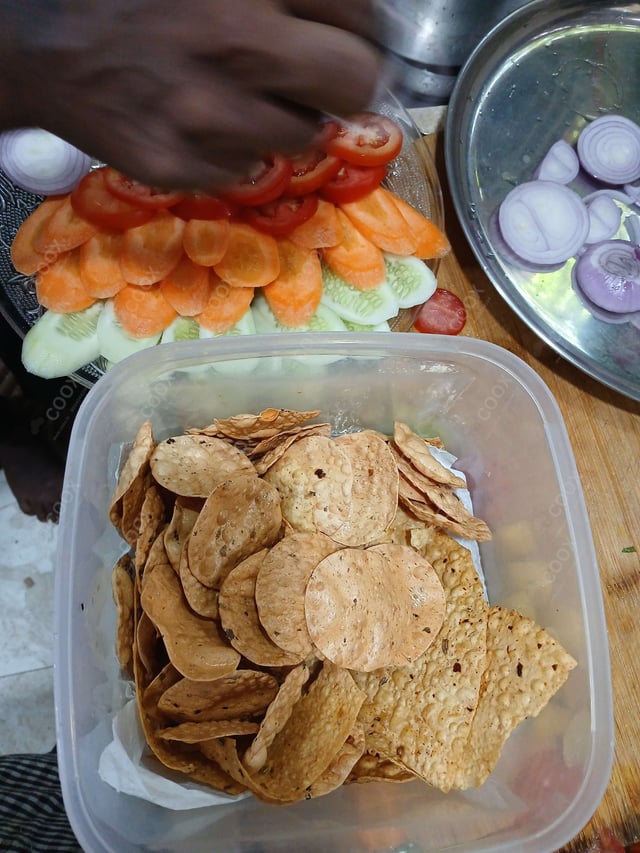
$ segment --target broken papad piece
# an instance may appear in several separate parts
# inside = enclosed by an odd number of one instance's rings
[[[300,699],[303,688],[311,674],[311,669],[307,662],[303,662],[289,671],[276,694],[267,709],[255,738],[245,752],[242,758],[242,763],[245,769],[251,774],[255,773],[263,767],[267,759],[267,751],[276,736],[282,729],[288,720],[294,706]]]
[[[231,569],[247,557],[275,543],[280,536],[282,524],[281,499],[277,489],[254,473],[234,476],[217,485],[207,499],[192,529],[187,546],[189,568],[193,575],[204,585],[218,590]]]
[[[189,608],[178,577],[168,563],[155,565],[152,571],[145,573],[145,581],[141,594],[141,605],[162,636],[170,661],[182,675],[193,680],[212,680],[232,672],[238,667],[240,656],[226,641],[215,621],[198,615]]]
[[[402,422],[396,421],[394,425],[393,443],[396,449],[416,467],[422,473],[436,482],[456,488],[466,488],[466,482],[437,460],[429,449],[429,442],[422,438]]]
[[[487,636],[487,664],[482,678],[479,703],[472,724],[466,751],[466,760],[456,777],[454,787],[462,789],[481,785],[495,768],[505,742],[517,725],[530,716],[537,716],[567,679],[576,662],[557,640],[531,619],[515,611],[498,606],[489,609]]]
[[[237,474],[254,472],[253,465],[245,454],[226,441],[221,439],[204,435],[183,434],[168,438],[157,444],[150,458],[150,468],[156,482],[171,492],[184,497],[207,498],[218,484]]]
[[[357,718],[364,696],[347,671],[335,666],[330,661],[325,661],[319,673],[306,692],[294,706],[288,719],[267,750],[267,760],[255,777],[261,789],[267,796],[283,802],[293,802],[306,798],[310,787],[327,769],[337,757],[355,727]]]
[[[275,677],[269,673],[257,670],[240,669],[212,681],[195,681],[183,677],[164,692],[158,702],[158,709],[174,722],[186,722],[232,720],[246,720],[251,719],[265,712],[279,692],[280,687]]]
[[[109,517],[114,527],[119,530],[127,542],[131,545],[135,545],[136,531],[130,524],[123,524],[125,497],[129,506],[129,519],[136,516],[142,504],[150,468],[149,463],[155,444],[151,422],[147,420],[143,422],[139,428],[119,473],[117,483],[110,502]]]
[[[203,783],[231,796],[241,793],[247,789],[231,777],[214,761],[207,757],[195,746],[183,743],[166,741],[159,736],[167,723],[158,708],[158,699],[166,690],[179,679],[180,675],[171,664],[167,665],[145,689],[137,689],[136,694],[140,720],[147,744],[151,751],[162,764],[169,769],[183,773],[195,781]]]
[[[488,606],[469,551],[443,532],[434,530],[430,541],[429,558],[444,588],[447,603],[443,625],[435,640],[414,663],[392,670],[384,670],[367,674],[355,672],[351,675],[367,696],[359,717],[365,728],[367,749],[374,751],[414,773],[429,784],[444,791],[450,790],[465,759],[465,750],[479,698],[481,681],[486,664],[486,646]]]
[[[384,438],[371,429],[339,435],[333,440],[350,459],[353,477],[349,518],[332,535],[337,542],[351,547],[369,545],[381,540],[396,515],[398,500],[398,470],[393,454]]]
[[[164,543],[168,558],[175,571],[179,573],[182,554],[185,544],[202,508],[204,501],[200,499],[188,498],[177,496],[174,502],[172,514],[164,534]]]
[[[274,643],[264,629],[260,621],[255,599],[256,578],[267,553],[267,548],[244,559],[230,571],[221,586],[218,599],[219,616],[225,638],[240,654],[252,663],[260,666],[271,667],[293,666],[301,662],[301,656],[286,651]]]
[[[127,553],[120,558],[113,567],[111,580],[112,586],[112,593],[117,612],[115,651],[119,664],[129,677],[133,677],[133,651],[135,628],[135,586],[133,561],[131,555]]]
[[[276,488],[281,497],[282,516],[294,531],[304,531],[319,532],[331,536],[349,519],[351,510],[353,475],[349,458],[332,439],[321,435],[308,435],[295,441],[275,463],[264,473],[264,480]]]
[[[209,425],[196,431],[202,434],[224,437],[234,440],[259,439],[272,436],[283,431],[303,424],[321,414],[318,410],[304,412],[295,410],[272,408],[267,408],[256,414],[246,413],[234,415],[227,418],[217,418]],[[196,432],[195,429],[188,432]]]
[[[348,783],[388,782],[401,783],[417,779],[415,774],[407,770],[389,759],[384,758],[373,752],[365,751],[353,767],[346,781]]]

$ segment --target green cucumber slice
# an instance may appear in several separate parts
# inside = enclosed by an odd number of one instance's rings
[[[99,357],[100,351],[97,330],[99,319],[103,311],[104,302],[98,301],[82,311],[66,314],[61,314],[51,311],[46,311],[27,332],[23,340],[22,349],[22,362],[28,372],[46,379],[68,376]]]
[[[323,264],[323,293],[321,304],[330,308],[340,317],[345,320],[360,324],[371,325],[376,325],[392,318],[398,313],[399,303],[396,295],[389,284],[385,281],[376,290],[366,291],[359,291],[333,272]]]
[[[348,331],[360,332],[381,331],[385,331],[387,332],[391,330],[388,322],[386,321],[374,325],[355,323],[347,320],[343,320],[344,324]]]
[[[155,345],[160,341],[161,334],[143,338],[137,338],[130,335],[125,331],[117,319],[114,309],[112,300],[105,300],[104,308],[98,320],[97,331],[100,355],[111,362],[116,363],[134,353]]]
[[[432,270],[420,259],[413,256],[402,256],[385,253],[386,280],[397,297],[401,309],[411,308],[424,303],[433,295],[437,286],[436,278]]]
[[[214,337],[213,333],[201,327],[195,318],[178,316],[163,332],[161,336],[160,343],[166,343],[188,341],[203,338],[209,338]]]

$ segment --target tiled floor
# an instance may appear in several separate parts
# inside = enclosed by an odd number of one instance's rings
[[[52,652],[53,580],[58,527],[52,523],[43,523],[22,513],[7,485],[4,474],[0,471],[0,754],[49,751],[55,743],[55,734],[52,671]]]

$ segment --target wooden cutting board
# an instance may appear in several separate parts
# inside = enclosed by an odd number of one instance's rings
[[[443,161],[441,132],[424,138],[436,160],[444,194],[446,230],[454,251],[444,260],[438,274],[439,285],[461,296],[469,312],[464,334],[493,342],[513,352],[535,369],[552,391],[562,411],[582,482],[600,571],[609,636],[613,686],[616,746],[612,777],[603,799],[589,824],[572,843],[563,848],[563,853],[587,852],[600,830],[610,829],[626,844],[640,840],[640,405],[595,381],[570,364],[537,337],[506,304],[481,269],[467,243],[449,198]]]

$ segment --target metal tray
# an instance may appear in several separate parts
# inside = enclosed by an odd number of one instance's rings
[[[445,126],[445,161],[454,204],[467,238],[484,271],[505,300],[542,340],[591,377],[635,400],[640,400],[640,327],[634,322],[613,323],[602,320],[586,307],[570,284],[572,260],[554,272],[533,272],[522,269],[503,251],[495,231],[495,212],[511,187],[530,179],[547,150],[558,138],[574,143],[580,131],[590,121],[605,113],[620,113],[640,124],[640,4],[627,1],[612,6],[595,0],[588,2],[535,0],[510,15],[482,40],[462,69],[452,93]],[[584,196],[585,187],[570,185]]]

